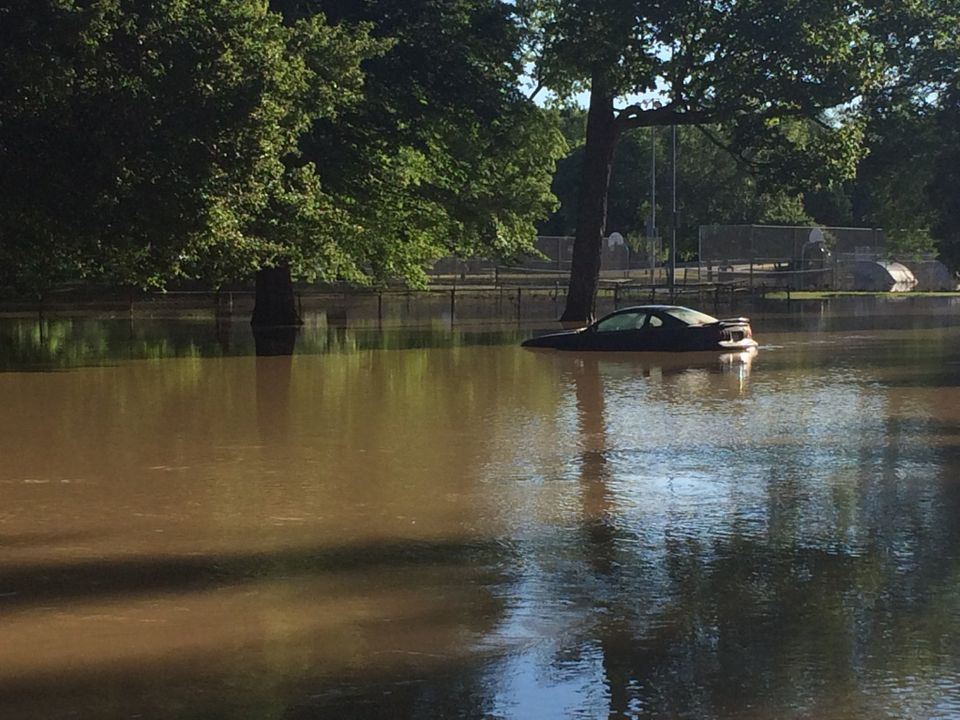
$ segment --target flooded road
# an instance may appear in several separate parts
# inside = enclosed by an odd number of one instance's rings
[[[0,715],[21,718],[687,718],[944,718],[960,716],[960,309],[949,300],[890,304],[840,301],[751,315],[761,350],[755,357],[567,354],[521,350],[516,343],[535,326],[377,330],[307,326],[293,358],[254,358],[240,328],[228,342],[202,325],[185,331],[96,321],[0,322]]]

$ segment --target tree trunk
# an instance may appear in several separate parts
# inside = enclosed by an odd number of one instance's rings
[[[303,324],[297,310],[290,272],[286,265],[272,268],[263,268],[256,273],[256,284],[255,305],[252,316],[251,323],[255,328],[299,326]]]
[[[566,308],[561,318],[562,321],[590,321],[593,317],[600,270],[602,241],[606,226],[608,192],[614,153],[619,133],[613,108],[614,96],[607,83],[594,76],[592,83],[587,121],[586,140],[579,193],[576,231]]]

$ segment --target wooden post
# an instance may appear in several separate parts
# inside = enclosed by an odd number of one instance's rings
[[[518,286],[517,291],[517,319],[519,320],[521,316],[521,306],[522,288]]]
[[[456,286],[455,283],[450,292],[450,309],[451,323],[453,323],[455,318],[456,308]]]

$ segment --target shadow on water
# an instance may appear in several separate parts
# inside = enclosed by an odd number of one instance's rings
[[[176,557],[141,557],[103,561],[72,562],[64,564],[20,565],[9,563],[0,568],[0,613],[50,602],[148,592],[178,592],[231,585],[274,577],[302,576],[418,566],[477,565],[482,567],[499,566],[506,562],[504,545],[499,543],[422,541],[399,541],[354,546],[293,549],[274,552]]]
[[[270,667],[251,666],[231,668],[235,674],[227,679],[216,672],[223,669],[216,658],[200,657],[181,664],[158,663],[127,671],[81,672],[66,678],[31,678],[12,686],[0,687],[4,694],[5,720],[57,720],[61,718],[139,718],[143,720],[259,720],[266,717],[277,720],[326,720],[330,718],[349,720],[432,720],[436,718],[483,720],[496,717],[487,688],[491,662],[468,657],[420,658],[415,667],[401,663],[375,674],[360,668],[333,681],[323,677],[273,677]],[[28,700],[38,697],[57,698],[44,706],[44,715],[33,714]]]
[[[145,657],[134,662],[81,664],[51,674],[0,672],[0,715],[7,720],[23,718],[101,718],[134,716],[144,718],[278,718],[297,720],[332,717],[345,718],[489,717],[486,677],[494,657],[470,651],[469,636],[490,633],[503,614],[503,601],[490,591],[510,581],[504,570],[516,561],[504,542],[404,541],[293,549],[260,553],[124,559],[114,561],[12,566],[0,570],[0,617],[57,606],[66,614],[72,604],[90,599],[161,598],[189,593],[195,597],[227,588],[248,589],[240,595],[254,596],[272,581],[309,588],[322,579],[328,592],[349,594],[351,585],[366,577],[375,598],[411,592],[448,599],[445,603],[412,608],[401,606],[381,617],[350,617],[350,607],[343,607],[348,635],[307,624],[296,635],[267,643],[269,628],[284,619],[264,607],[262,639],[256,632],[252,648],[236,640],[232,653],[226,648],[176,654],[168,658]],[[330,643],[349,641],[350,646],[369,633],[370,652],[359,645],[356,659]],[[441,632],[443,644],[435,650],[427,638]],[[336,603],[336,597],[320,596],[316,603]],[[474,590],[466,592],[452,584],[458,580]]]

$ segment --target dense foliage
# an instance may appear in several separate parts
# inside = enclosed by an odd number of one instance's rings
[[[681,0],[669,3],[639,3],[628,0],[526,0],[520,4],[536,38],[537,80],[562,96],[588,88],[590,96],[571,283],[565,319],[580,320],[590,316],[597,286],[600,242],[606,228],[606,197],[615,149],[620,136],[630,128],[674,125],[725,126],[731,151],[749,163],[774,160],[784,174],[797,180],[812,173],[833,178],[852,175],[860,148],[861,124],[848,117],[850,104],[870,89],[882,85],[885,59],[877,25],[887,10],[868,0]],[[657,99],[617,108],[616,99],[631,95]]]
[[[282,3],[289,18],[321,12],[333,23],[370,25],[373,36],[391,41],[388,51],[364,63],[365,99],[333,121],[319,121],[304,148],[309,157],[316,158],[324,185],[351,199],[362,228],[353,241],[378,276],[417,278],[425,259],[451,254],[508,257],[532,248],[536,226],[556,205],[549,188],[555,162],[565,149],[563,138],[540,108],[521,94],[523,36],[510,4],[497,0],[305,0]],[[378,240],[384,236],[392,239],[385,247]]]
[[[316,118],[332,116],[361,97],[360,59],[379,51],[361,28],[332,27],[316,16],[286,27],[257,0],[90,0],[5,0],[0,9],[4,49],[0,61],[0,263],[4,282],[33,292],[61,279],[90,278],[126,285],[159,286],[174,277],[200,277],[216,283],[283,259],[297,266],[303,275],[318,275],[350,270],[351,259],[336,241],[350,221],[319,185],[314,165],[294,161],[300,136]]]
[[[703,224],[801,224],[813,221],[804,208],[803,195],[788,184],[779,182],[777,173],[762,174],[737,159],[714,141],[725,138],[722,128],[711,127],[709,136],[697,128],[681,128],[678,134],[677,151],[678,248],[681,256],[689,256],[697,251],[698,227]],[[651,155],[656,152],[656,218],[661,230],[670,223],[672,167],[669,129],[648,128],[628,131],[621,138],[612,170],[608,202],[607,233],[617,231],[628,238],[638,240],[646,234],[651,212]],[[580,169],[583,159],[582,137],[578,147],[573,133],[582,132],[574,118],[585,119],[582,112],[568,110],[564,113],[574,149],[558,166],[553,188],[562,206],[540,229],[544,235],[573,235],[576,227]]]
[[[683,0],[667,3],[603,0],[0,0],[0,286],[37,293],[66,280],[90,280],[123,286],[162,287],[173,280],[195,278],[214,286],[273,267],[303,279],[424,282],[424,266],[446,253],[509,257],[529,249],[536,231],[577,234],[569,318],[590,314],[603,233],[612,229],[638,235],[650,210],[645,189],[650,128],[681,126],[679,247],[691,251],[698,223],[790,221],[877,225],[923,235],[900,235],[915,247],[935,237],[943,256],[960,262],[960,208],[955,190],[960,162],[960,3],[956,0]],[[520,89],[525,72],[560,99],[589,90],[590,110],[559,117],[538,107]],[[559,127],[577,130],[553,187],[564,203],[558,215],[544,223],[555,202],[549,186],[555,162],[566,149]]]
[[[0,5],[0,194],[0,284],[38,293],[62,280],[91,279],[124,286],[161,287],[176,278],[198,278],[215,285],[278,265],[302,279],[366,281],[394,277],[420,282],[424,263],[452,251],[510,255],[532,245],[536,222],[554,206],[548,185],[563,139],[518,89],[520,34],[505,4],[497,2],[403,4],[379,3],[281,3],[284,16],[262,0],[1,0]]]

